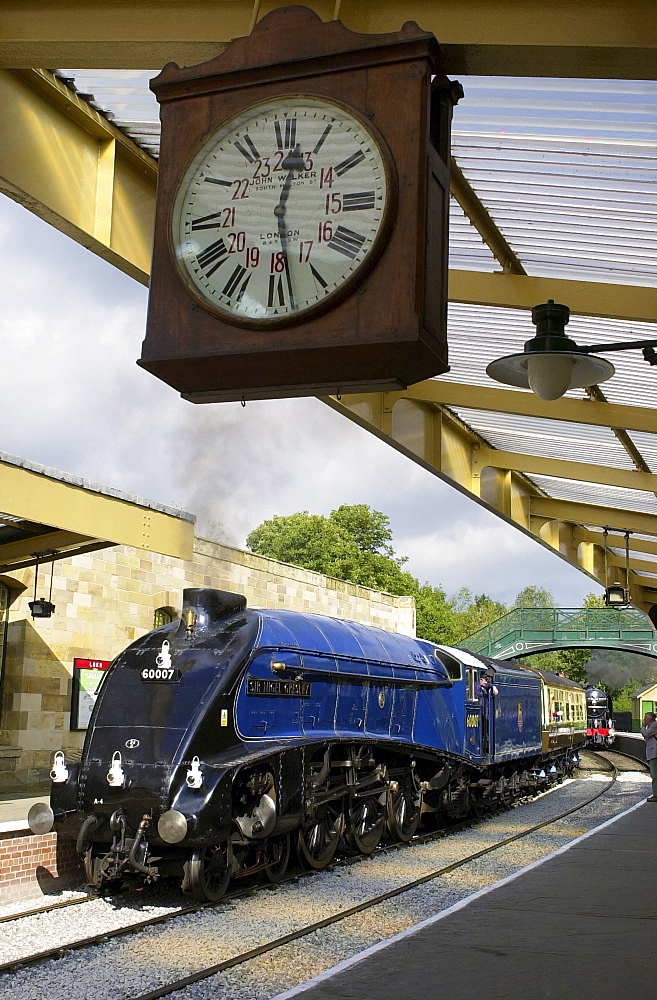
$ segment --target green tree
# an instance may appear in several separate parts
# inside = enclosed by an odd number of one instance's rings
[[[392,533],[388,516],[363,504],[355,505],[342,505],[331,512],[330,519],[348,534],[352,538],[361,552],[379,553],[394,560],[398,565],[402,565],[408,559],[397,557],[392,546]]]
[[[554,598],[550,591],[545,588],[533,585],[530,585],[523,588],[518,594],[514,602],[514,607],[519,608],[553,608],[557,606]]]
[[[465,588],[461,588],[457,595],[455,606],[455,611],[457,640],[463,639],[490,624],[507,613],[508,609],[505,605],[494,600],[484,593],[474,597],[468,592],[464,594]]]
[[[413,594],[418,585],[417,580],[401,568],[407,559],[395,555],[391,544],[392,536],[387,516],[364,504],[350,506],[342,505],[327,518],[304,511],[286,516],[277,516],[262,523],[247,536],[246,544],[251,551],[357,584],[399,595]]]
[[[454,645],[460,636],[458,621],[452,604],[441,587],[434,587],[426,582],[423,586],[417,585],[411,596],[415,597],[416,609],[416,630],[418,637],[444,645]]]
[[[251,532],[246,539],[247,547],[253,552],[345,580],[352,579],[358,565],[359,551],[353,539],[333,521],[320,515],[311,515],[307,510],[286,516],[277,516],[265,521]]]
[[[304,511],[286,516],[276,516],[264,522],[247,536],[247,547],[254,552],[354,583],[402,596],[413,596],[416,604],[416,628],[418,636],[437,643],[456,645],[465,638],[507,613],[508,608],[485,594],[474,595],[468,587],[462,587],[449,598],[442,587],[422,584],[403,568],[407,560],[395,553],[389,517],[365,504],[342,505],[325,517]],[[538,587],[527,587],[518,596],[519,601],[525,594],[532,606],[553,606],[554,602],[548,591]]]

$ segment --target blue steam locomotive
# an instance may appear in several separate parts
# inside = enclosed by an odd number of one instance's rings
[[[80,762],[68,763],[57,753],[52,772],[51,803],[33,807],[29,819],[35,833],[54,828],[77,841],[89,884],[101,890],[131,881],[148,882],[167,876],[179,876],[184,889],[203,899],[220,899],[231,879],[259,871],[275,882],[284,875],[293,845],[304,865],[319,870],[330,863],[338,849],[369,854],[384,836],[408,842],[420,824],[482,812],[572,773],[580,734],[564,725],[548,731],[545,718],[545,681],[539,672],[362,625],[318,615],[281,610],[248,610],[242,596],[215,590],[185,590],[182,620],[160,627],[132,644],[112,664],[96,701]]]

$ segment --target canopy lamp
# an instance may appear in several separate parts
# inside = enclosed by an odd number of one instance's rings
[[[657,340],[624,342],[580,346],[564,334],[565,325],[569,322],[570,307],[550,301],[532,308],[532,321],[536,327],[536,336],[525,343],[523,353],[506,356],[489,363],[486,370],[489,377],[506,384],[530,389],[542,400],[556,400],[570,389],[587,387],[608,380],[615,372],[614,366],[605,359],[594,356],[594,352],[603,352],[642,348],[644,357],[650,365],[657,365]]]
[[[55,606],[52,602],[52,593],[55,552],[45,553],[34,554],[36,561],[35,566],[34,589],[34,600],[28,603],[32,618],[50,618],[55,610]],[[41,598],[37,599],[37,584],[39,564],[41,555],[52,555],[52,560],[49,599]]]
[[[626,590],[622,585],[617,583],[607,587],[605,590],[604,599],[605,604],[609,607],[626,607],[629,603]]]
[[[625,530],[625,578],[627,586],[624,586],[615,581],[612,585],[605,586],[604,601],[608,607],[625,607],[630,604],[629,587],[629,571],[630,565],[629,538],[630,532]],[[603,533],[604,537],[604,543],[605,565],[604,569],[605,575],[605,584],[607,576],[607,538],[609,529],[606,526]]]

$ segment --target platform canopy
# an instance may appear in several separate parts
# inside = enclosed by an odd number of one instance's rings
[[[401,391],[325,401],[603,584],[628,583],[634,605],[649,612],[657,602],[657,373],[636,350],[607,355],[618,371],[604,386],[572,391],[553,403],[540,400],[529,391],[503,388],[484,373],[491,359],[517,352],[534,333],[530,308],[551,298],[571,307],[570,335],[581,345],[657,338],[657,21],[654,0],[556,0],[383,2],[379,0],[333,0],[308,4],[327,20],[337,16],[353,31],[397,31],[409,17],[436,35],[446,54],[448,74],[462,82],[465,92],[454,119],[448,340],[451,372]],[[168,60],[187,65],[210,58],[278,3],[242,0],[83,0],[63,5],[57,0],[0,0],[0,126],[0,189],[144,284],[148,281],[159,136],[157,106],[146,84]],[[630,538],[630,574],[625,581],[625,543]]]
[[[5,454],[0,452],[0,576],[22,568],[119,544],[155,551],[182,559],[190,559],[193,553],[194,519],[192,515]]]

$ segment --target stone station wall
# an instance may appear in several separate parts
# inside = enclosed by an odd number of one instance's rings
[[[0,792],[39,786],[47,781],[55,750],[63,750],[71,760],[80,753],[85,733],[69,729],[74,658],[110,660],[134,640],[153,628],[155,610],[166,608],[176,617],[181,611],[183,588],[209,587],[242,593],[251,607],[282,608],[333,615],[407,634],[415,634],[415,611],[413,598],[397,597],[344,582],[214,542],[197,539],[193,560],[187,562],[122,545],[58,561],[54,565],[52,600],[57,609],[50,619],[31,619],[27,603],[34,595],[34,569],[22,570],[6,583],[13,589],[7,637],[0,730]],[[38,596],[47,596],[50,586],[50,565],[40,567]]]

